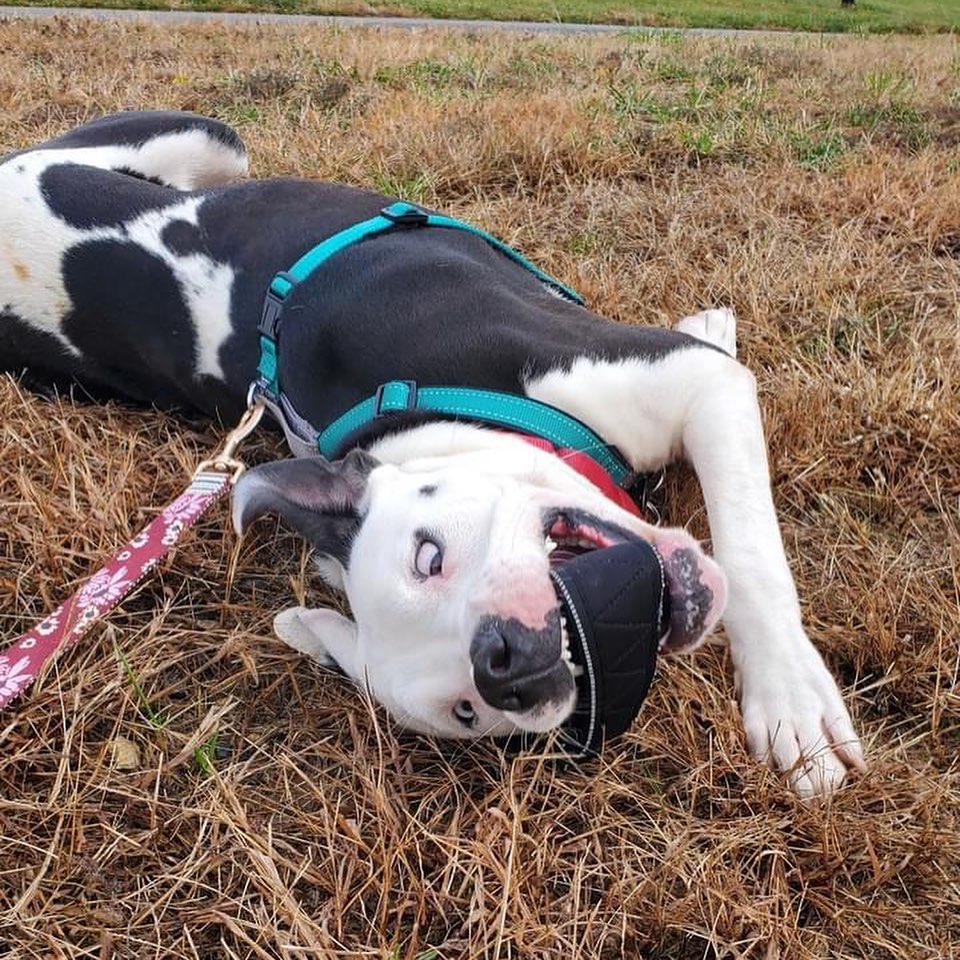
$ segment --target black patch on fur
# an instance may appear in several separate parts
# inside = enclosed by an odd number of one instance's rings
[[[664,563],[665,568],[682,588],[686,601],[682,609],[676,609],[682,605],[675,605],[671,615],[673,635],[682,639],[680,643],[687,643],[701,635],[714,598],[713,591],[702,581],[700,564],[693,550],[688,548],[677,549]]]
[[[433,484],[422,486],[419,490],[419,494],[425,497],[429,497],[433,496],[436,492],[437,486]]]
[[[489,615],[481,617],[472,638],[469,653],[473,667],[474,683],[485,702],[498,709],[513,710],[527,710],[550,703],[561,703],[569,697],[574,687],[574,680],[565,662],[561,658],[561,634],[559,608],[547,612],[545,626],[539,629],[530,628],[518,619]]]
[[[162,242],[171,252],[180,256],[187,256],[207,253],[207,249],[202,232],[197,226],[185,220],[177,220],[170,221],[163,229],[161,235]]]
[[[77,244],[66,252],[61,263],[64,283],[73,307],[62,327],[73,343],[109,372],[111,384],[133,398],[168,406],[189,399],[191,389],[200,389],[195,379],[195,339],[189,311],[175,277],[164,262],[130,241],[98,240]]]
[[[42,195],[51,212],[71,226],[80,229],[118,227],[144,213],[168,206],[178,195],[170,188],[156,185],[141,179],[118,176],[116,172],[73,163],[63,163],[50,166],[41,174],[40,183]]]
[[[28,381],[32,388],[35,383],[46,388],[68,384],[78,368],[77,362],[55,337],[32,327],[11,309],[10,305],[4,305],[0,312],[0,371],[18,375],[29,371]]]
[[[153,176],[146,176],[140,172],[125,166],[121,166],[112,169],[117,173],[133,177],[140,180],[162,186],[167,185],[159,177]]]

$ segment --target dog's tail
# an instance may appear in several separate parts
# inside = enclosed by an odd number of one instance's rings
[[[185,191],[201,189],[241,179],[246,175],[248,166],[245,146],[237,133],[223,122],[191,113],[174,111],[131,111],[109,115],[84,124],[33,149],[65,151],[64,161],[116,171]]]

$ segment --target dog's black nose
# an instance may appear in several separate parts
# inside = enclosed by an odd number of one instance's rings
[[[561,700],[568,696],[573,686],[572,674],[560,655],[559,612],[552,611],[543,630],[534,630],[513,619],[505,620],[499,617],[483,617],[475,633],[470,648],[474,682],[479,693],[488,704],[497,709],[514,712],[525,711],[548,702]]]

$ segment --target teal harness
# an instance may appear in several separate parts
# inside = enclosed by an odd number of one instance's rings
[[[391,381],[380,386],[375,394],[345,412],[319,432],[298,415],[280,388],[278,373],[278,348],[284,302],[296,285],[310,278],[325,262],[357,243],[398,230],[434,227],[455,229],[476,235],[523,268],[564,299],[582,305],[580,295],[542,271],[515,250],[480,229],[447,216],[431,214],[403,201],[386,206],[377,216],[348,227],[313,247],[289,268],[274,275],[266,294],[259,328],[261,349],[257,380],[252,385],[252,395],[263,397],[282,423],[289,439],[291,434],[330,460],[342,455],[347,437],[383,416],[403,411],[425,411],[514,430],[540,437],[560,448],[579,451],[597,462],[621,488],[630,489],[638,478],[618,452],[580,421],[551,406],[526,397],[494,391],[460,387],[419,386],[413,381]]]

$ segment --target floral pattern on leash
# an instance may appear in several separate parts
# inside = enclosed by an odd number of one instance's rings
[[[0,653],[0,709],[22,693],[35,679],[46,662],[67,644],[75,643],[90,627],[118,604],[158,563],[169,551],[186,529],[193,525],[210,505],[226,493],[232,482],[229,474],[206,473],[196,476],[186,491],[129,541],[80,588],[76,594]]]

